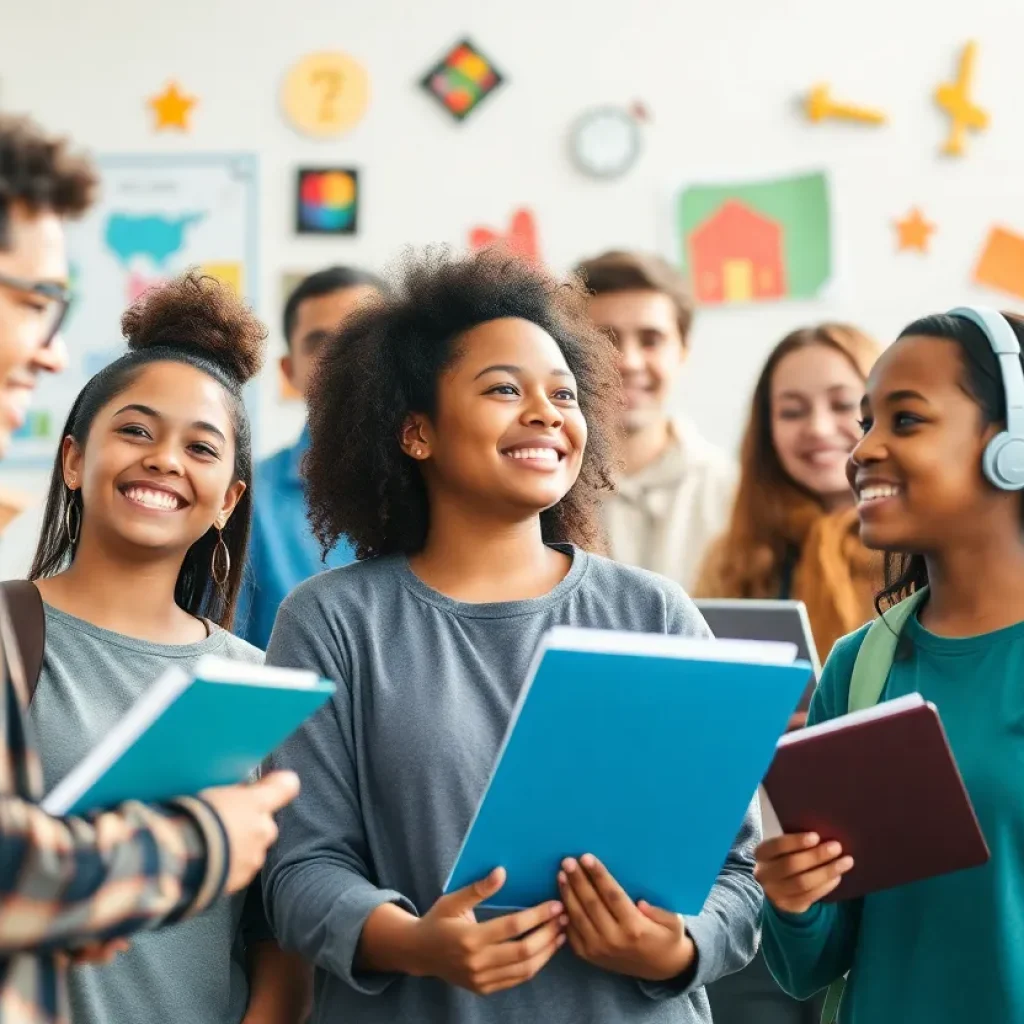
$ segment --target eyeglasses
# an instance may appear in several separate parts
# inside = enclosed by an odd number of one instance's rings
[[[38,301],[36,308],[40,317],[40,346],[44,348],[52,344],[60,330],[70,308],[72,296],[68,288],[59,284],[48,282],[35,282],[10,276],[0,273],[0,285],[33,297]]]

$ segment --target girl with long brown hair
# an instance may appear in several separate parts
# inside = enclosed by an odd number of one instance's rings
[[[860,543],[852,492],[844,476],[849,453],[860,438],[859,405],[867,376],[881,348],[855,326],[826,323],[790,332],[772,351],[757,382],[741,455],[741,474],[730,525],[709,551],[695,589],[697,596],[801,600],[806,604],[816,645],[823,661],[837,638],[859,627],[871,617],[873,595],[881,576],[880,561]]]

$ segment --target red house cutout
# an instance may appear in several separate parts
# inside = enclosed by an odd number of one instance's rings
[[[786,289],[782,225],[759,213],[737,200],[726,200],[719,209],[693,231],[689,239],[689,260],[696,298],[699,303],[710,304],[784,298]]]

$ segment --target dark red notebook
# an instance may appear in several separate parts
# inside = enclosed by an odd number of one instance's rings
[[[763,785],[784,833],[817,832],[823,841],[838,840],[855,865],[824,902],[840,901],[987,863],[990,854],[935,706],[915,694],[783,736]]]

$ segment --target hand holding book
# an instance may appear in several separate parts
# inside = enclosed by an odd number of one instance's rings
[[[568,940],[577,956],[602,969],[650,981],[664,981],[680,976],[692,966],[696,948],[686,932],[682,916],[650,905],[644,901],[634,903],[602,863],[589,853],[579,859],[567,858],[558,876],[558,882],[568,917]]]
[[[799,913],[817,902],[840,902],[987,863],[990,854],[935,706],[915,692],[787,734],[777,741],[775,757],[763,785],[784,836],[764,842],[757,852],[757,878],[772,904],[780,910]]]
[[[836,841],[823,842],[816,833],[800,833],[776,837],[761,844],[756,851],[755,878],[763,888],[766,897],[777,910],[800,915],[835,890],[841,882],[843,875],[853,868],[853,857],[843,856],[842,846]]]
[[[436,978],[479,995],[488,995],[518,986],[532,979],[564,944],[566,919],[561,903],[554,901],[478,923],[474,910],[499,892],[506,880],[506,872],[498,867],[476,882],[440,897],[420,919],[393,904],[385,904],[371,913],[363,928],[358,958],[362,969]]]
[[[300,787],[299,777],[291,772],[280,771],[271,773],[255,783],[218,787],[205,790],[201,795],[217,814],[228,838],[229,862],[225,891],[229,893],[239,892],[250,884],[262,867],[269,849],[277,839],[278,832],[274,815],[298,795]]]

